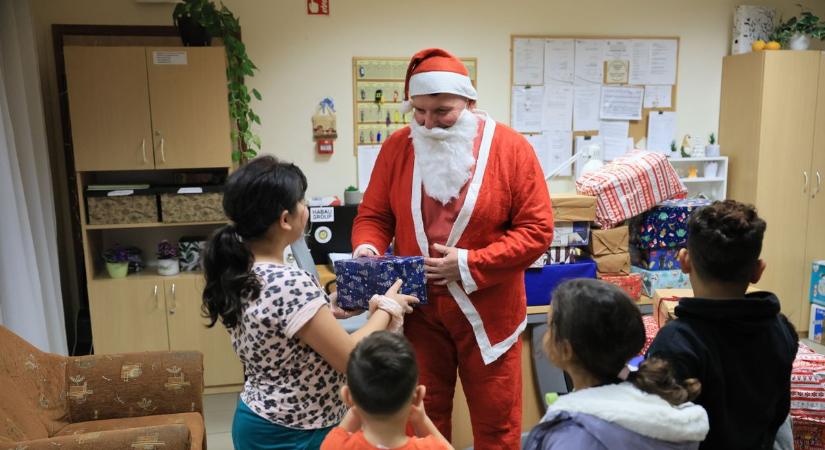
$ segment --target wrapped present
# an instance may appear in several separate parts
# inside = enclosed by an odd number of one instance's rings
[[[812,267],[810,294],[810,301],[822,304],[825,304],[825,260],[813,262]]]
[[[527,305],[532,306],[549,305],[551,295],[556,286],[566,280],[577,278],[596,278],[596,264],[591,260],[581,260],[571,264],[555,264],[547,265],[539,269],[528,269],[525,273],[525,286]]]
[[[642,348],[639,353],[639,355],[645,355],[650,346],[658,333],[660,329],[657,323],[656,318],[652,315],[643,315],[642,318],[645,330],[645,342]]]
[[[657,289],[652,297],[653,314],[659,327],[663,327],[667,322],[676,318],[675,309],[681,299],[687,297],[692,297],[693,293],[691,289]]]
[[[580,221],[593,222],[596,217],[596,197],[567,193],[561,194],[551,194],[551,199],[553,215],[554,220],[563,222]]]
[[[556,221],[554,225],[553,239],[550,247],[588,246],[590,238],[590,222],[583,221],[569,222],[560,222]]]
[[[670,200],[662,202],[644,215],[639,232],[639,243],[641,248],[657,249],[662,248],[678,248],[685,247],[687,243],[688,227],[688,221],[692,213],[696,210],[711,203],[711,200],[703,199],[683,199],[681,200]]]
[[[400,289],[401,293],[414,296],[419,299],[421,304],[427,304],[427,293],[424,269],[423,257],[419,256],[404,257],[396,256],[382,256],[380,257],[364,257],[352,259],[335,261],[334,266],[336,277],[336,287],[338,294],[338,305],[344,309],[368,309],[368,303],[371,297],[376,294],[384,294],[398,278],[404,281]]]
[[[635,264],[644,269],[655,271],[668,270],[676,270],[681,268],[678,259],[678,254],[680,249],[641,249],[639,252],[639,261]]]
[[[643,291],[646,296],[652,297],[657,289],[672,289],[691,288],[689,276],[680,270],[651,271],[635,266],[631,266],[631,273],[638,273],[642,275],[643,287]]]
[[[792,416],[793,448],[796,450],[825,450],[825,419],[821,420],[814,420],[806,418],[798,418]]]
[[[576,259],[581,253],[580,249],[575,247],[552,247],[545,253],[548,257],[547,262],[549,264],[567,264],[574,263]]]
[[[825,422],[825,355],[816,353],[800,342],[797,354],[792,366],[791,379],[791,399],[790,412],[793,419],[795,428],[797,420],[805,420],[819,423],[821,427]],[[796,437],[796,428],[794,432]]]
[[[546,253],[542,253],[537,260],[532,263],[529,267],[530,269],[540,268],[548,264],[548,254]]]
[[[630,274],[630,257],[629,253],[621,253],[617,254],[608,254],[600,256],[590,256],[597,263],[597,270],[599,274]]]
[[[629,218],[645,212],[662,201],[675,198],[683,198],[687,192],[674,168],[663,154],[638,150],[626,154],[614,160],[597,170],[583,175],[576,182],[577,193],[597,197],[596,222],[604,228],[612,228]]]
[[[595,256],[599,256],[613,254],[621,254],[628,253],[629,245],[629,234],[627,226],[622,226],[610,229],[595,229],[591,230],[591,236],[589,248],[589,253]]]
[[[598,277],[607,282],[615,285],[621,288],[635,301],[639,301],[641,296],[642,288],[642,275],[635,273],[634,274],[622,275],[605,275],[599,274]]]
[[[823,336],[823,328],[825,325],[825,306],[817,304],[811,304],[810,309],[808,339],[821,344],[825,344],[825,340]]]

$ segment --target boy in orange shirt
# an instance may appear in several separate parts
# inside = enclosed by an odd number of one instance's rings
[[[321,450],[374,450],[383,449],[406,450],[454,450],[450,444],[437,429],[425,412],[423,403],[426,387],[418,384],[418,371],[414,350],[403,335],[380,331],[365,338],[356,346],[350,357],[347,368],[347,385],[342,388],[341,393],[345,402],[350,408],[339,426],[330,431],[321,446]],[[406,434],[408,422],[416,435],[411,437]]]

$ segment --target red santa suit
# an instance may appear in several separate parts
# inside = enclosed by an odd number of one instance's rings
[[[394,254],[403,256],[418,255],[441,257],[431,246],[434,242],[457,248],[461,280],[448,283],[447,287],[428,285],[428,305],[422,305],[405,318],[405,334],[413,344],[418,357],[421,383],[427,386],[426,411],[441,432],[449,439],[451,435],[451,413],[457,370],[461,379],[470,410],[475,449],[514,449],[520,446],[521,420],[521,335],[526,325],[524,271],[551,244],[553,220],[549,195],[541,168],[531,147],[524,137],[505,125],[497,123],[484,113],[477,113],[480,119],[474,150],[476,161],[470,180],[464,185],[458,197],[444,205],[426,195],[417,166],[409,127],[394,132],[382,147],[354,224],[352,239],[353,249],[367,244],[383,252],[394,238]]]

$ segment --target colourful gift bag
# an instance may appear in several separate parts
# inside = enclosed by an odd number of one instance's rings
[[[687,192],[674,168],[663,154],[640,150],[636,150],[626,154],[612,161],[596,171],[585,174],[576,181],[577,193],[584,195],[591,195],[597,197],[596,222],[604,228],[612,228],[629,218],[645,212],[662,201],[675,198],[683,198]]]
[[[692,213],[701,207],[709,205],[712,201],[705,199],[682,199],[664,201],[644,214],[640,229],[639,242],[641,248],[655,249],[680,248],[686,246],[688,233],[688,221]]]

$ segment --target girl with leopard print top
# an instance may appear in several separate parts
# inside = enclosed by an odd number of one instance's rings
[[[205,249],[204,265],[206,284],[203,294],[203,308],[213,327],[219,319],[230,333],[234,349],[244,366],[246,381],[234,416],[232,434],[234,446],[243,450],[304,448],[317,450],[330,429],[340,421],[346,410],[338,391],[343,382],[349,355],[359,340],[377,330],[402,328],[403,316],[419,300],[399,293],[400,280],[383,295],[375,295],[371,301],[371,317],[362,328],[350,335],[336,322],[336,315],[344,315],[334,304],[334,294],[328,297],[308,273],[284,263],[283,256],[286,246],[302,237],[309,214],[304,199],[307,183],[305,176],[297,166],[279,161],[271,156],[260,156],[241,167],[227,179],[223,201],[224,212],[232,222],[216,231]]]

